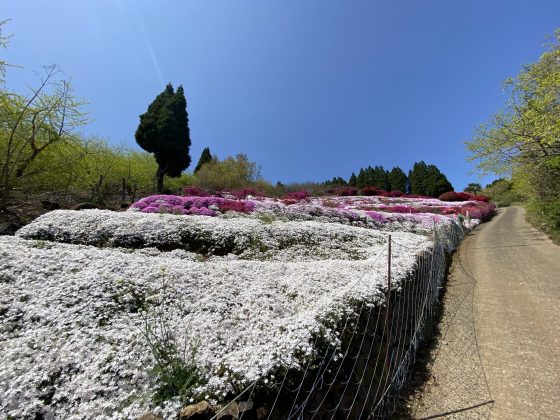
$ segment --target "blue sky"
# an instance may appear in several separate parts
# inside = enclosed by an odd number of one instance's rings
[[[439,166],[458,191],[477,178],[465,160],[467,154],[463,142],[472,136],[475,128],[504,104],[502,81],[517,74],[523,64],[534,62],[543,52],[546,39],[560,24],[560,0],[471,0],[467,1],[431,0],[351,0],[213,1],[53,0],[47,1],[7,0],[0,3],[0,18],[11,18],[4,31],[14,35],[7,50],[1,52],[6,61],[25,67],[8,72],[8,87],[21,92],[36,81],[34,74],[42,65],[56,63],[72,81],[77,95],[86,99],[92,122],[84,132],[135,147],[134,135],[139,116],[168,81],[185,87],[191,129],[193,168],[206,145],[221,158],[243,152],[262,166],[264,177],[273,182],[320,181],[337,176],[348,178],[351,172],[368,165],[399,166],[407,171],[419,159]],[[482,178],[483,184],[495,177]]]

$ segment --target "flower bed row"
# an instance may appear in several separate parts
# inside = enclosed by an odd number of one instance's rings
[[[184,400],[172,399],[161,405],[153,405],[150,399],[159,384],[148,374],[156,364],[141,331],[146,322],[158,322],[156,315],[161,312],[178,343],[196,349],[194,360],[199,378],[188,394],[196,401],[203,399],[216,403],[232,397],[257,379],[270,378],[287,368],[301,368],[321,350],[314,347],[316,336],[339,352],[341,343],[332,323],[354,314],[362,304],[381,305],[386,271],[386,234],[372,229],[316,222],[264,222],[247,218],[224,219],[207,217],[124,213],[90,210],[50,212],[19,231],[19,237],[0,237],[0,340],[2,347],[0,354],[0,412],[15,418],[137,418],[148,410],[167,418],[175,418]],[[190,235],[189,243],[211,243],[224,249],[228,241],[233,241],[232,254],[265,246],[276,255],[273,260],[260,261],[261,253],[252,259],[239,260],[226,255],[212,259],[183,258],[172,251],[151,255],[135,250],[109,247],[145,241],[143,246],[179,245],[183,234]],[[431,241],[424,236],[401,232],[393,235],[407,252],[394,253],[391,272],[396,286],[414,270],[417,252],[431,248]],[[101,248],[80,243],[107,246]]]
[[[453,201],[449,202],[431,198],[389,197],[369,196],[334,197],[327,198],[309,197],[302,195],[297,198],[275,199],[261,197],[242,200],[210,196],[185,196],[157,195],[144,198],[133,204],[129,210],[147,213],[168,213],[182,215],[222,216],[229,215],[256,217],[264,217],[268,216],[290,220],[316,220],[366,226],[383,230],[397,230],[414,231],[430,229],[436,224],[443,223],[449,218],[476,219],[485,221],[492,217],[496,210],[493,204],[482,201]],[[402,226],[402,222],[413,226]]]

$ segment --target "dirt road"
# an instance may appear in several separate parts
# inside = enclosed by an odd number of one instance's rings
[[[523,208],[511,207],[502,210],[494,220],[482,226],[467,237],[454,257],[445,299],[440,339],[433,354],[434,358],[429,370],[431,378],[419,399],[411,404],[414,418],[468,418],[517,419],[560,419],[560,248],[526,222]]]

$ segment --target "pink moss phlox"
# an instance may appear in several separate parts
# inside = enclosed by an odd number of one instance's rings
[[[216,216],[216,212],[206,207],[192,207],[188,209],[186,209],[184,214],[196,215],[205,216]]]
[[[396,206],[380,205],[378,208],[380,211],[394,213],[416,213],[416,209],[414,208],[415,207],[398,205]]]
[[[380,213],[375,211],[366,211],[365,214],[369,217],[375,222],[380,223],[388,223],[389,221],[389,219],[387,217]]]

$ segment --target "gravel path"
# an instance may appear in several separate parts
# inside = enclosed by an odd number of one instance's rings
[[[466,238],[453,259],[440,327],[441,336],[432,355],[433,359],[429,367],[430,378],[418,399],[410,404],[414,418],[560,419],[560,248],[526,222],[523,208],[511,207],[502,210],[493,221],[482,226]]]

